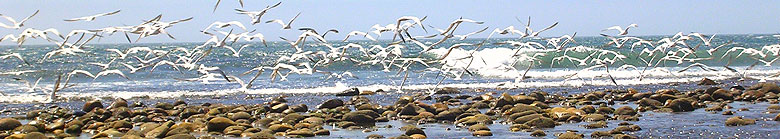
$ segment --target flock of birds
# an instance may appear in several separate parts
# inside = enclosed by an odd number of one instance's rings
[[[256,65],[248,71],[234,75],[227,73],[216,66],[205,65],[202,61],[215,53],[217,49],[224,49],[234,57],[241,57],[241,51],[258,43],[246,43],[239,46],[233,46],[234,42],[244,41],[248,42],[259,41],[267,48],[266,36],[254,30],[248,31],[246,24],[280,24],[282,30],[292,30],[296,28],[295,21],[302,13],[297,14],[288,20],[273,19],[264,21],[262,17],[283,3],[279,2],[256,11],[235,9],[235,13],[247,15],[249,19],[244,21],[215,22],[199,31],[210,38],[201,44],[193,47],[178,47],[170,49],[154,49],[143,45],[125,49],[103,49],[111,54],[107,63],[85,63],[98,67],[100,71],[91,71],[84,69],[75,69],[63,72],[53,79],[55,83],[50,88],[37,85],[45,77],[39,77],[35,81],[18,78],[22,75],[42,71],[40,70],[26,70],[0,73],[0,76],[7,76],[26,84],[26,91],[50,94],[52,100],[58,99],[56,93],[76,85],[69,82],[72,77],[88,77],[93,79],[115,77],[133,80],[126,75],[144,71],[153,72],[158,68],[167,67],[183,73],[195,71],[199,77],[193,78],[175,78],[180,81],[202,82],[223,81],[239,83],[242,89],[250,89],[263,72],[270,72],[270,80],[285,81],[290,74],[308,75],[317,74],[328,75],[327,80],[340,79],[359,78],[348,71],[334,72],[318,70],[338,62],[350,62],[362,65],[380,67],[386,72],[393,72],[404,79],[395,90],[402,90],[412,66],[426,67],[421,71],[416,72],[436,73],[439,84],[447,78],[458,80],[464,75],[477,76],[472,66],[476,62],[484,62],[489,59],[475,57],[473,53],[486,45],[508,45],[517,50],[512,57],[518,61],[525,61],[532,64],[515,81],[522,81],[530,69],[536,64],[550,63],[550,67],[567,62],[588,71],[604,67],[604,77],[609,79],[616,85],[615,79],[609,74],[610,66],[620,66],[614,69],[636,69],[645,68],[641,71],[665,70],[672,73],[662,66],[670,62],[691,65],[677,72],[698,68],[707,71],[719,70],[699,62],[706,60],[746,57],[754,58],[756,62],[750,68],[761,63],[766,66],[771,66],[779,57],[780,45],[772,45],[759,49],[733,46],[729,48],[721,58],[712,55],[720,49],[734,43],[712,44],[715,35],[706,35],[699,33],[678,33],[672,36],[656,40],[648,40],[628,35],[629,29],[638,28],[638,24],[632,24],[625,27],[615,26],[604,29],[602,35],[610,41],[601,48],[619,48],[630,47],[630,51],[641,50],[639,56],[628,56],[619,51],[582,46],[575,46],[576,33],[557,37],[541,38],[540,34],[557,26],[557,22],[536,31],[530,26],[530,16],[525,25],[517,27],[511,26],[491,30],[487,38],[479,43],[454,43],[448,46],[443,46],[449,40],[463,41],[473,35],[488,31],[490,26],[464,33],[455,33],[459,26],[467,24],[481,26],[485,22],[464,18],[457,18],[444,28],[437,28],[431,25],[422,25],[427,17],[403,16],[387,25],[375,24],[367,31],[349,31],[342,41],[345,45],[336,46],[323,37],[329,33],[336,34],[341,32],[335,28],[320,32],[310,27],[297,27],[301,34],[295,38],[278,37],[285,42],[294,53],[280,57],[271,65]],[[137,25],[109,27],[98,29],[72,30],[64,35],[54,28],[42,30],[24,27],[24,23],[39,13],[37,11],[31,15],[18,21],[11,17],[1,14],[10,24],[0,23],[0,27],[15,30],[23,30],[18,34],[8,34],[1,38],[0,42],[14,42],[21,48],[27,39],[42,39],[53,43],[55,48],[36,61],[17,53],[8,53],[0,55],[5,64],[12,64],[15,60],[21,66],[53,61],[58,58],[80,56],[91,52],[84,49],[92,39],[107,37],[121,32],[130,44],[149,36],[163,35],[175,39],[167,30],[177,24],[192,20],[193,17],[170,21],[162,21],[162,15],[143,21]],[[98,20],[102,17],[120,14],[120,10],[110,12],[63,20],[67,22],[85,22]],[[376,45],[365,46],[358,43],[349,43],[350,38],[360,37],[375,42]],[[423,56],[436,48],[445,48],[447,52],[434,58],[427,58]],[[455,50],[463,50],[467,46],[472,48],[466,57],[454,57],[451,53]],[[495,34],[518,39],[495,42],[490,40]],[[376,38],[384,35],[393,35],[392,40],[382,44]],[[743,73],[727,65],[723,68],[739,74],[741,78],[749,78]],[[625,64],[625,59],[640,59],[644,64]],[[411,35],[410,30],[420,28],[426,35]],[[412,54],[403,52],[412,47],[418,47],[422,50]],[[505,66],[509,70],[516,70],[515,61]],[[554,56],[551,61],[542,61],[543,57]],[[524,53],[520,50],[535,50],[535,53]],[[577,56],[573,53],[586,53],[585,57]],[[695,52],[706,48],[706,54]],[[577,79],[576,73],[566,79]],[[248,81],[239,77],[251,76]],[[698,45],[689,45],[692,41]],[[132,40],[131,35],[138,35]],[[645,74],[640,74],[639,81]],[[431,29],[437,32],[428,33]],[[214,9],[219,5],[219,0]]]

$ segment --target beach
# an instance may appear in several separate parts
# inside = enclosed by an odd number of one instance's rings
[[[519,89],[465,89],[445,88],[430,96],[419,93],[395,93],[347,90],[341,94],[246,95],[202,97],[185,97],[174,99],[133,98],[129,99],[75,101],[66,103],[5,105],[4,115],[21,123],[9,126],[8,118],[0,120],[0,127],[15,131],[1,135],[9,138],[41,134],[60,138],[73,137],[86,138],[111,137],[134,138],[152,137],[163,138],[282,138],[286,137],[347,138],[469,138],[477,137],[548,138],[666,138],[689,137],[722,138],[776,138],[778,109],[776,91],[780,91],[775,83],[745,83],[741,86],[730,86],[739,82],[726,82],[714,85],[699,85],[700,81],[673,85],[646,86],[648,89],[597,89],[603,87]],[[580,90],[575,93],[562,94],[563,90]],[[690,88],[683,91],[675,88]]]

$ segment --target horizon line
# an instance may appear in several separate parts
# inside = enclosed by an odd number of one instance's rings
[[[141,45],[150,44],[154,44],[177,43],[203,43],[206,41],[183,41],[179,42],[153,42],[131,43],[94,43],[91,45],[102,45],[123,44],[137,44]],[[776,35],[780,33],[755,33],[757,34],[749,33],[743,34],[714,34],[717,35],[724,36],[743,35]],[[658,34],[654,35],[624,35],[620,37],[650,37],[669,36],[673,35],[661,35]],[[56,45],[51,43],[36,43],[32,44],[24,44],[21,46],[37,46]],[[604,37],[599,35],[588,35],[586,36],[576,36],[573,38],[581,38],[600,37]],[[0,47],[4,47],[8,46],[15,47],[19,47],[19,44],[0,44]],[[517,38],[509,37],[505,37],[501,37],[491,38],[492,39],[519,39]],[[468,38],[464,40],[469,40],[488,39],[485,37],[477,37],[475,38]],[[267,43],[271,43],[284,42],[283,40],[275,40],[271,41],[266,41]],[[351,41],[371,41],[367,39],[361,38],[353,40]],[[260,41],[236,41],[236,43],[255,42],[262,42]],[[382,41],[390,41],[390,39],[377,39],[377,42]],[[537,38],[554,38],[556,37],[546,36],[544,37],[534,37]],[[417,39],[420,40],[440,40],[438,39],[431,39],[425,38],[427,39]],[[326,40],[331,41],[342,42],[341,40]],[[522,38],[525,39],[530,39],[528,38]]]

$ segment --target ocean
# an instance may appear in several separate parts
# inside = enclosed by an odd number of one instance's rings
[[[550,38],[509,38],[449,40],[421,54],[422,48],[411,42],[397,44],[394,50],[369,49],[374,46],[385,48],[392,45],[390,40],[342,42],[335,40],[327,42],[334,47],[344,46],[351,43],[357,44],[365,48],[366,53],[358,48],[348,48],[341,57],[330,59],[344,59],[318,65],[315,61],[329,57],[323,56],[279,61],[280,57],[291,56],[297,51],[284,41],[270,41],[265,45],[259,42],[237,42],[227,45],[237,50],[244,45],[250,45],[241,50],[238,58],[226,48],[214,48],[213,52],[194,65],[217,67],[227,75],[237,76],[245,83],[254,77],[254,73],[242,75],[245,71],[262,66],[274,67],[278,63],[290,64],[300,69],[306,69],[305,65],[314,66],[317,72],[305,73],[290,73],[285,80],[271,79],[272,70],[265,70],[247,90],[235,81],[229,82],[218,76],[208,81],[181,81],[202,76],[196,69],[176,68],[166,65],[160,65],[151,72],[151,66],[133,73],[121,63],[137,65],[141,62],[135,58],[165,60],[180,64],[184,63],[179,55],[188,55],[183,51],[170,51],[180,47],[190,50],[203,42],[118,44],[88,44],[83,47],[84,53],[69,55],[57,55],[43,59],[47,53],[58,48],[54,45],[0,46],[0,55],[20,53],[30,65],[16,59],[6,59],[1,62],[0,69],[5,73],[0,76],[0,103],[34,103],[51,102],[50,92],[60,74],[63,81],[72,70],[84,70],[96,75],[104,68],[87,63],[107,63],[114,60],[105,70],[120,70],[129,78],[110,75],[93,78],[77,74],[70,78],[68,88],[58,90],[56,96],[65,100],[84,98],[131,98],[135,97],[167,99],[184,97],[249,95],[260,94],[320,94],[337,93],[350,88],[358,88],[362,90],[383,90],[388,93],[429,91],[443,87],[468,88],[505,88],[509,89],[571,87],[620,87],[625,88],[674,83],[688,83],[698,81],[705,77],[713,80],[746,79],[756,82],[772,81],[780,78],[770,76],[780,71],[776,66],[758,61],[770,61],[777,58],[780,38],[769,34],[756,35],[750,34],[716,35],[709,46],[703,45],[703,41],[697,38],[684,41],[688,47],[672,47],[664,49],[660,46],[638,45],[632,48],[633,40],[618,48],[614,45],[607,45],[611,40],[605,37],[578,37],[559,51],[546,41]],[[123,52],[134,47],[147,47],[158,52],[154,54],[142,51],[129,55],[124,59],[118,59],[118,54],[105,49],[117,49]],[[325,46],[310,39],[302,48],[305,52],[330,51]],[[399,67],[404,58],[421,58],[427,65],[416,62],[408,66],[408,74]],[[501,42],[508,41],[537,42],[545,48],[531,46],[515,46]],[[654,43],[671,36],[638,36]],[[349,71],[356,77],[330,78],[331,73],[340,74]],[[473,44],[453,49],[447,57],[439,59],[448,52],[450,46],[463,43]],[[680,71],[695,63],[710,66],[712,70],[695,67]],[[7,73],[29,70],[33,72],[13,76]],[[421,43],[429,45],[437,41],[421,39]],[[396,63],[369,62],[381,59]],[[710,54],[707,50],[724,45]],[[646,50],[663,50],[648,54]],[[30,91],[30,87],[39,80],[37,86]],[[575,60],[562,58],[564,54]],[[283,75],[290,70],[280,70]],[[378,56],[388,52],[389,56]],[[605,68],[600,61],[607,63]],[[686,54],[691,49],[694,53]],[[398,90],[403,83],[403,90]],[[685,57],[680,60],[674,57]],[[758,53],[749,53],[754,50]]]

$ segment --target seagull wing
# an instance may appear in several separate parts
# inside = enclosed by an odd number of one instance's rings
[[[230,21],[232,22],[228,22],[228,24],[231,24],[239,27],[243,29],[244,30],[246,30],[246,28],[241,22],[235,21]]]
[[[35,10],[37,11],[35,12],[31,15],[25,18],[16,24],[22,24],[26,21],[33,17],[33,16],[38,15],[36,14],[40,11],[39,10]]]
[[[281,26],[285,26],[285,23],[281,20],[277,19],[273,19],[273,20],[266,21],[265,23],[277,23],[281,25]]]
[[[102,14],[98,15],[101,16],[113,15],[118,13],[122,10],[118,10],[116,11]]]
[[[294,21],[295,19],[296,21],[297,17],[302,13],[299,12],[296,16],[291,19],[287,24],[287,26],[290,26]]]

